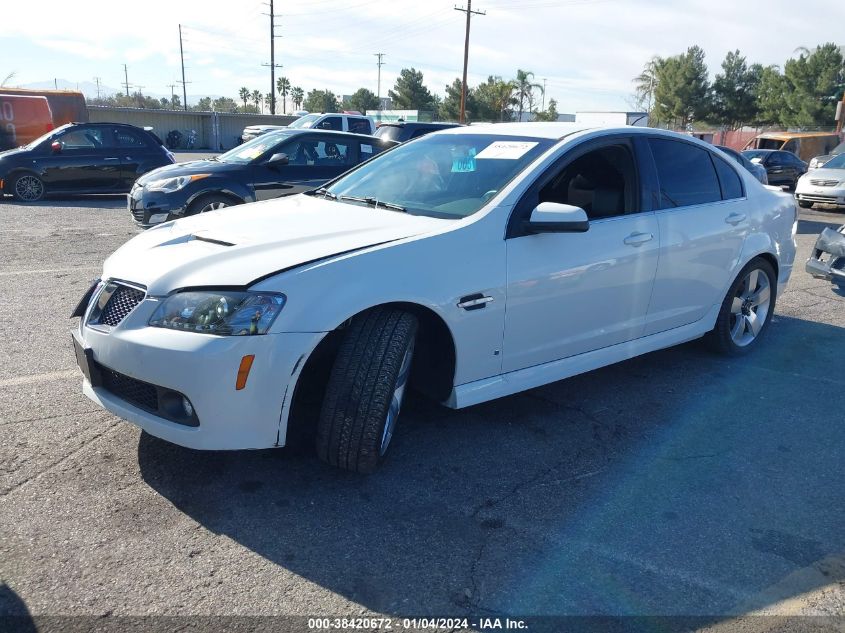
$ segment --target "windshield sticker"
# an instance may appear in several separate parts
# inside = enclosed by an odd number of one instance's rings
[[[242,151],[237,154],[237,158],[251,160],[256,158],[266,151],[268,145],[260,144],[255,146],[248,148]]]
[[[459,148],[452,151],[452,160],[451,173],[463,173],[474,172],[476,169],[476,165],[475,161],[476,157],[476,152],[475,148]]]
[[[361,144],[361,151],[367,153],[372,153],[372,146],[367,144]]]
[[[498,159],[515,160],[520,158],[526,153],[537,145],[537,142],[512,142],[500,141],[492,143],[479,153],[476,157],[478,159]]]

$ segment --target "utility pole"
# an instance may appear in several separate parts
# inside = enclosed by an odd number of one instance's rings
[[[100,88],[100,84],[101,78],[96,76],[92,78],[96,81],[95,82],[97,87],[97,99],[99,100],[101,95]]]
[[[124,85],[126,93],[127,98],[128,97],[130,96],[129,91],[130,83],[129,85],[128,78],[128,71],[127,66],[128,65],[124,64],[125,80]]]
[[[181,72],[182,78],[181,82],[183,89],[183,107],[184,111],[188,111],[186,92],[185,69],[184,63],[183,42],[181,24],[178,25],[179,30],[180,52],[181,68]]]
[[[275,69],[284,67],[275,63],[275,39],[281,36],[276,36],[275,31],[275,27],[274,0],[269,0],[268,5],[270,9],[270,13],[265,15],[270,16],[270,64],[262,64],[262,66],[270,66],[271,76],[270,105],[270,113],[275,114],[276,95],[275,76]]]
[[[541,111],[545,112],[545,100],[546,84],[547,78],[543,78],[543,89],[542,98]]]
[[[461,101],[460,108],[460,123],[464,124],[465,118],[467,87],[467,78],[468,56],[471,18],[473,14],[478,15],[487,15],[482,11],[473,11],[471,8],[471,0],[467,0],[467,5],[466,9],[455,7],[453,9],[466,13],[466,24],[465,43],[463,69]]]
[[[382,59],[386,53],[377,53],[373,55],[378,58],[377,63],[378,69],[377,91],[378,103],[378,110],[382,109],[380,94],[381,68],[384,63]]]
[[[174,100],[175,102],[175,88],[177,84],[175,83],[171,83],[166,86],[171,88],[171,105],[172,107]]]

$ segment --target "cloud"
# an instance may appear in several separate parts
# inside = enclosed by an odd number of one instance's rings
[[[111,56],[111,52],[106,48],[96,44],[80,41],[65,39],[37,39],[33,42],[39,46],[71,55],[81,57],[88,59],[107,59]]]

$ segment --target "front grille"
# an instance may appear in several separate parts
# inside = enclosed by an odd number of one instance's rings
[[[799,199],[804,201],[813,202],[825,203],[830,204],[837,204],[839,199],[835,196],[830,196],[818,194],[800,194]]]
[[[830,187],[835,186],[840,182],[837,180],[829,180],[815,179],[811,179],[810,182],[812,185],[824,187]]]
[[[150,412],[157,413],[159,408],[157,388],[150,384],[130,377],[100,365],[103,387],[114,395]]]
[[[112,294],[102,312],[99,319],[99,323],[114,327],[118,325],[144,298],[145,294],[144,292],[135,288],[119,284]]]
[[[135,221],[139,222],[143,222],[145,213],[143,208],[139,206],[132,206],[131,212]]]

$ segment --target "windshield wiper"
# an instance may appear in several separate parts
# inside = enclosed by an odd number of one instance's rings
[[[339,200],[346,200],[358,202],[362,202],[374,208],[382,207],[388,209],[403,212],[407,212],[406,208],[400,205],[393,203],[381,201],[371,196],[366,197],[344,196],[340,196]]]
[[[337,200],[337,195],[331,192],[325,187],[321,187],[317,189],[304,192],[307,195],[321,195],[325,198],[332,200]]]

